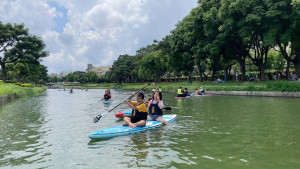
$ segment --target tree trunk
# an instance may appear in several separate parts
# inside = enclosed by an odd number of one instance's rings
[[[6,83],[6,74],[5,63],[1,61],[0,60],[1,70],[2,68],[2,73],[3,83]]]
[[[287,61],[286,72],[286,77],[284,78],[289,79],[290,75],[290,70],[289,72],[290,66],[290,61]]]
[[[242,57],[239,62],[240,64],[241,79],[243,81],[247,80],[246,79],[245,76],[246,72],[246,68],[245,57],[242,56]]]
[[[259,65],[259,68],[261,80],[265,80],[265,67],[262,63],[262,65]],[[250,77],[249,76],[249,78],[250,78]]]
[[[294,60],[293,58],[293,63],[295,67],[295,72],[298,77],[300,77],[300,45],[298,48],[296,48],[295,52],[296,56]]]
[[[197,64],[198,72],[200,76],[200,82],[203,82],[202,73],[202,67],[199,61]]]

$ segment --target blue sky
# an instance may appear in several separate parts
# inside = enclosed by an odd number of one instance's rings
[[[41,62],[48,67],[48,73],[59,73],[62,71],[84,71],[88,63],[98,66],[103,66],[112,65],[113,61],[117,59],[120,54],[125,54],[134,55],[137,49],[153,43],[153,39],[160,40],[165,36],[168,35],[178,21],[182,20],[191,10],[197,6],[197,0],[94,0],[90,1],[74,0],[11,0],[1,0],[0,7],[0,20],[4,23],[24,23],[25,27],[29,28],[30,33],[39,36],[43,39],[47,46],[46,50],[51,54]]]

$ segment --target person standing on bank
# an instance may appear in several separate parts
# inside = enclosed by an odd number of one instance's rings
[[[237,70],[235,74],[236,80],[237,82],[238,80],[239,72]]]

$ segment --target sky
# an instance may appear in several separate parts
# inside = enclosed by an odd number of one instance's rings
[[[48,67],[48,73],[59,73],[63,71],[84,71],[89,63],[94,65],[95,67],[112,65],[115,60],[122,54],[135,55],[137,50],[153,43],[153,40],[160,40],[167,35],[175,28],[175,24],[182,20],[191,10],[197,6],[197,0],[1,0],[0,7],[0,21],[3,23],[15,23],[19,24],[24,23],[25,27],[29,29],[30,34],[36,35],[42,38],[46,45],[46,51],[50,52],[49,56],[43,59],[42,64]]]

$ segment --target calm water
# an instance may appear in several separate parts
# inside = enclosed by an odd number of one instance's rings
[[[174,93],[164,93],[164,105],[173,107],[172,111],[164,112],[178,114],[177,121],[157,129],[125,136],[102,140],[92,141],[88,138],[88,134],[99,129],[122,124],[123,123],[114,117],[114,113],[129,108],[124,104],[106,116],[99,122],[95,124],[91,121],[96,114],[107,112],[125,98],[129,96],[132,92],[120,92],[112,91],[114,101],[109,107],[98,102],[99,96],[103,96],[104,90],[91,90],[87,91],[75,90],[73,94],[66,92],[60,92],[56,90],[47,90],[42,96],[16,100],[0,107],[0,168],[115,168],[174,168],[237,169],[246,168],[265,169],[300,168],[300,99],[282,98],[254,97],[220,96],[182,99],[174,100]]]

